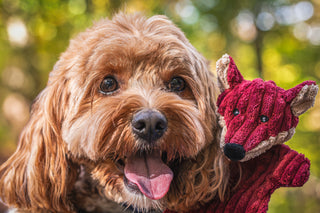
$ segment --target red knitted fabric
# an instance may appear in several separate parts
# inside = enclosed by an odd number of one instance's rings
[[[306,81],[289,90],[285,90],[279,87],[272,81],[264,81],[261,79],[255,79],[252,81],[244,80],[241,74],[237,68],[231,56],[227,76],[229,87],[218,98],[217,105],[219,114],[224,118],[227,128],[227,132],[225,136],[225,144],[232,143],[242,145],[246,152],[253,149],[260,143],[268,139],[297,126],[299,118],[293,115],[291,111],[290,104],[300,91],[304,85],[308,85],[317,84],[313,81]],[[237,109],[238,113],[234,114]],[[263,122],[267,119],[267,122]]]
[[[291,149],[285,145],[279,145],[275,146],[265,153],[251,160],[241,163],[243,174],[239,185],[231,193],[230,197],[224,202],[222,202],[217,198],[207,205],[197,210],[191,211],[188,213],[227,213],[231,212],[244,213],[263,213],[267,211],[271,195],[278,187],[296,187],[301,186],[309,179],[309,173],[310,161],[302,155]],[[235,182],[238,178],[239,171],[236,166],[231,171],[231,182]],[[174,213],[174,211],[166,210],[165,213]]]
[[[245,213],[262,213],[267,211],[271,195],[277,188],[287,186],[296,187],[301,186],[308,180],[310,164],[309,160],[302,155],[291,149],[285,145],[275,145],[286,141],[293,135],[294,129],[297,126],[299,119],[296,115],[301,114],[311,106],[310,104],[300,109],[299,113],[293,114],[292,108],[297,102],[296,97],[299,96],[298,100],[302,100],[302,105],[311,100],[311,97],[304,99],[301,98],[309,95],[314,98],[317,90],[315,81],[306,81],[289,90],[285,90],[279,87],[272,81],[264,81],[261,79],[256,79],[252,81],[245,80],[237,68],[232,58],[226,55],[219,63],[218,77],[221,83],[222,92],[218,98],[217,104],[223,130],[221,145],[224,149],[224,153],[233,161],[241,160],[248,151],[256,152],[253,158],[247,157],[245,162],[240,163],[242,170],[242,176],[238,185],[231,193],[228,199],[223,202],[217,198],[205,206],[198,210],[190,211],[190,213],[226,213],[230,212]],[[239,180],[239,169],[232,161],[230,169],[231,173],[230,186]],[[313,85],[313,94],[305,92],[310,87],[304,87],[306,85]],[[165,213],[173,213],[172,211],[166,210]],[[224,65],[228,65],[227,73]],[[302,93],[299,92],[304,88]]]

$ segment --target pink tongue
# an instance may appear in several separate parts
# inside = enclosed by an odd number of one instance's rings
[[[145,154],[141,156],[136,155],[128,158],[124,170],[125,175],[127,179],[137,185],[140,191],[146,196],[151,199],[155,200],[160,199],[165,196],[169,189],[171,182],[173,178],[173,173],[171,169],[165,164],[161,161],[160,153],[154,152],[150,154]]]

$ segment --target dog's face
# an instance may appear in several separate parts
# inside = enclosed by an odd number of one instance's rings
[[[318,88],[314,81],[306,81],[289,90],[285,90],[279,87],[272,81],[264,81],[261,79],[255,79],[252,81],[244,80],[231,57],[225,55],[217,62],[218,68],[218,76],[223,92],[218,98],[217,106],[219,107],[218,111],[221,116],[220,120],[223,130],[220,145],[227,157],[235,161],[246,161],[263,153],[274,145],[283,143],[292,137],[299,120],[299,116],[310,108],[314,103]]]
[[[192,46],[185,37],[182,32],[163,16],[157,16],[147,19],[139,16],[129,17],[119,15],[111,21],[105,19],[73,40],[68,49],[61,57],[50,76],[49,85],[53,90],[57,85],[62,91],[60,97],[63,110],[62,115],[61,132],[62,138],[72,159],[76,161],[80,159],[85,161],[94,179],[98,180],[108,198],[140,208],[147,208],[160,206],[166,201],[166,197],[171,185],[179,180],[180,171],[176,163],[188,158],[193,158],[207,145],[212,142],[215,122],[214,107],[214,96],[213,83],[208,68],[207,62]]]

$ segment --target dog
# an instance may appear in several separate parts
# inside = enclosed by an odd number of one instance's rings
[[[69,47],[60,57],[50,74],[46,88],[38,95],[32,107],[30,119],[21,134],[16,152],[0,167],[0,196],[3,202],[18,212],[89,212],[158,211],[169,209],[177,211],[186,211],[197,208],[218,196],[223,199],[228,190],[228,169],[225,165],[223,154],[219,148],[219,127],[216,115],[216,86],[213,75],[209,72],[209,63],[190,43],[181,30],[166,17],[161,15],[147,18],[140,14],[130,14],[118,13],[111,19],[102,19],[70,41]]]

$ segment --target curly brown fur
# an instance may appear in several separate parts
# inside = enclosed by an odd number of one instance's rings
[[[209,73],[208,63],[189,42],[181,31],[164,16],[154,16],[148,19],[139,14],[127,15],[120,13],[111,20],[102,20],[72,40],[67,50],[63,53],[50,74],[47,86],[38,96],[33,106],[30,121],[22,132],[17,150],[0,168],[0,197],[7,204],[20,210],[46,212],[72,212],[82,209],[89,211],[106,211],[108,204],[114,202],[141,210],[169,208],[173,210],[182,211],[193,209],[208,202],[218,195],[222,199],[226,193],[228,180],[228,169],[218,148],[219,131],[215,113],[215,96],[216,90],[213,76]],[[141,193],[129,191],[124,179],[124,169],[129,157],[139,152],[148,153],[159,152],[174,174],[169,190],[163,198],[156,200],[149,199]],[[136,113],[144,109],[151,109],[161,113],[167,118],[168,126],[164,134],[155,143],[147,143],[133,133],[132,120]],[[113,93],[103,94],[99,91],[100,84],[106,76],[113,76],[118,82],[118,87]],[[168,84],[177,76],[185,80],[186,86],[183,91],[169,91]]]

